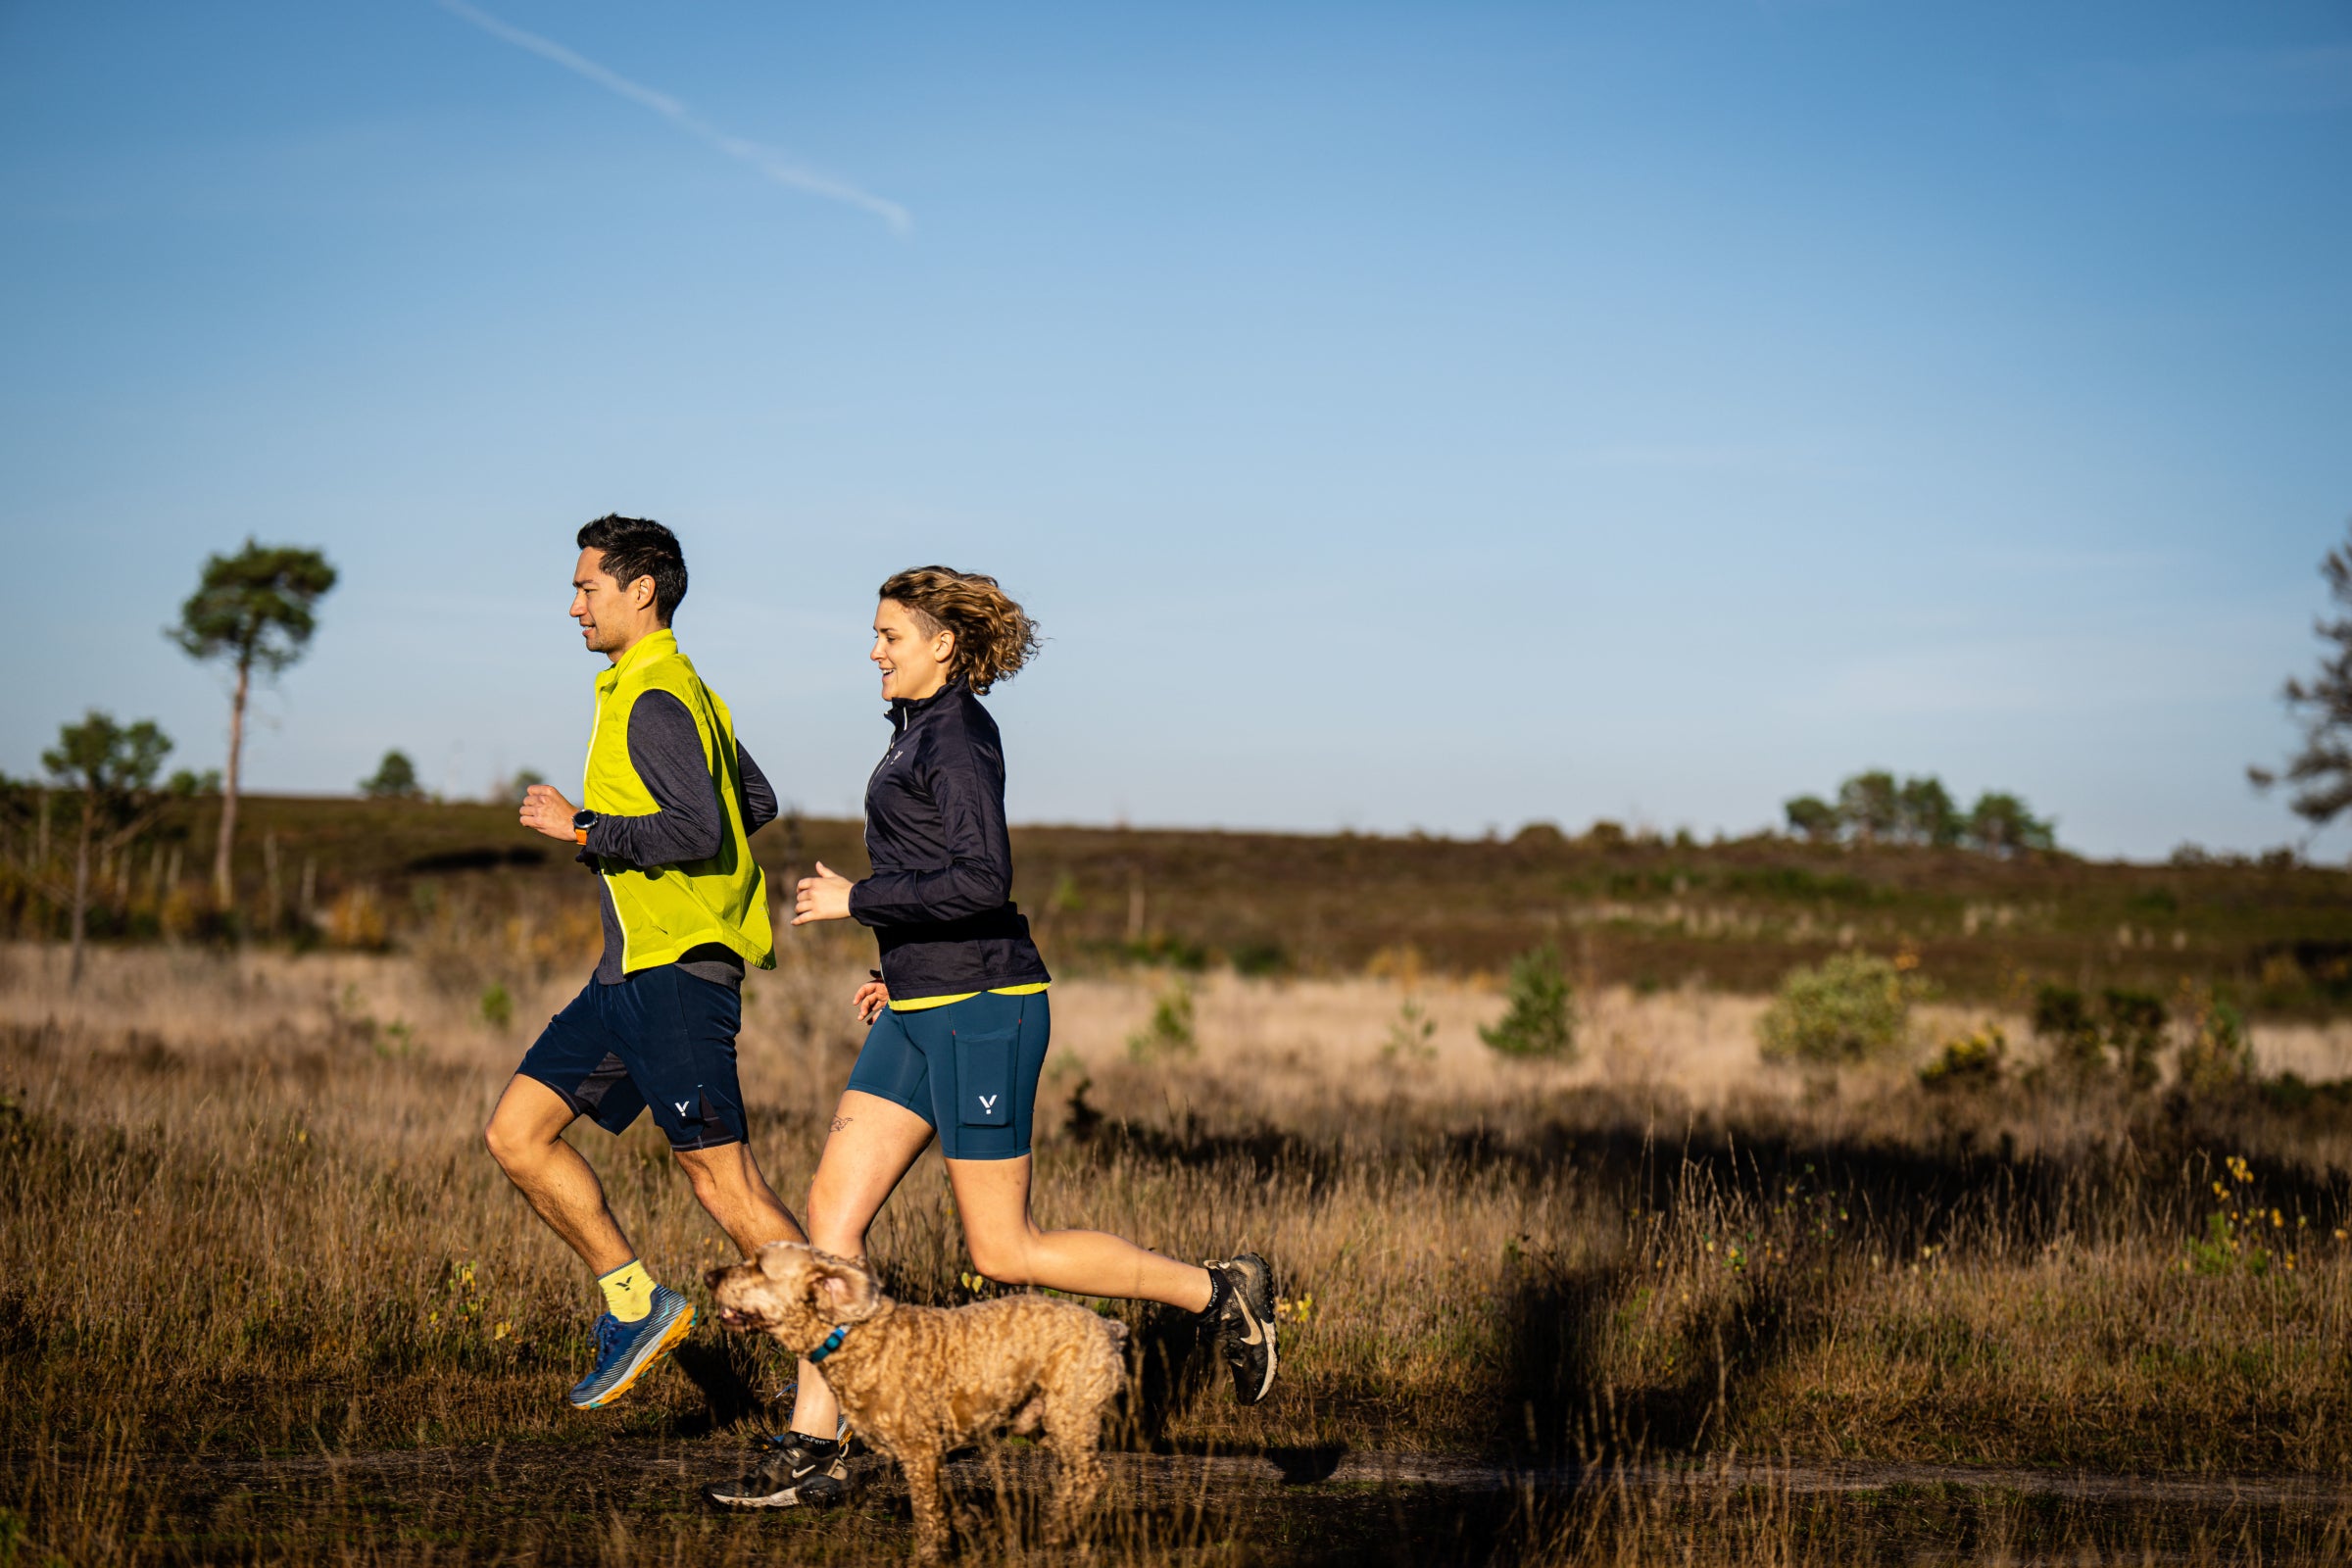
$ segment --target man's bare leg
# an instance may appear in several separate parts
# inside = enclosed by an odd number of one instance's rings
[[[696,1198],[747,1259],[762,1247],[778,1241],[806,1241],[804,1230],[765,1180],[748,1144],[740,1142],[710,1149],[672,1152],[689,1178]]]
[[[637,1253],[608,1207],[603,1189],[591,1165],[561,1137],[576,1115],[564,1099],[542,1083],[518,1074],[510,1081],[485,1130],[484,1141],[492,1155],[545,1222],[601,1277],[628,1263]]]

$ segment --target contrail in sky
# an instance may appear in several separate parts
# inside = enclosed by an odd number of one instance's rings
[[[859,208],[882,219],[894,231],[905,235],[912,226],[911,216],[903,206],[851,185],[805,170],[772,150],[731,135],[699,117],[676,99],[631,80],[548,38],[514,26],[462,0],[437,0],[443,9],[500,39],[569,70],[612,93],[654,111],[711,147],[753,166],[778,184]]]

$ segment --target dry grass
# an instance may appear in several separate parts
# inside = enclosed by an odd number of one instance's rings
[[[1126,1049],[1170,979],[1148,973],[1056,987],[1057,1041],[1039,1160],[1040,1219],[1107,1227],[1186,1257],[1255,1246],[1286,1271],[1285,1381],[1258,1411],[1154,1372],[1129,1441],[1162,1450],[1455,1451],[1523,1461],[1747,1452],[1892,1461],[2340,1476],[2352,1459],[2345,1132],[2333,1113],[2039,1098],[1932,1099],[1902,1078],[1850,1079],[1827,1096],[1763,1072],[1745,1036],[1757,1004],[1697,993],[1603,996],[1583,1024],[1590,1054],[1573,1068],[1499,1062],[1474,1043],[1494,998],[1414,975],[1341,983],[1195,980],[1196,1054],[1137,1063]],[[753,1343],[706,1334],[621,1407],[583,1418],[559,1398],[585,1361],[593,1289],[479,1150],[478,1129],[531,1029],[572,987],[552,979],[518,996],[506,1029],[482,1019],[479,970],[459,955],[217,957],[165,948],[101,953],[79,997],[57,991],[53,952],[18,947],[0,956],[0,1446],[32,1538],[78,1560],[300,1560],[330,1539],[353,1560],[733,1561],[789,1541],[797,1557],[899,1549],[905,1533],[886,1512],[841,1530],[702,1522],[684,1508],[689,1479],[729,1465],[779,1371]],[[1467,1553],[1632,1563],[1702,1540],[1707,1562],[1837,1561],[1890,1509],[2094,1558],[2133,1550],[2104,1520],[1936,1495],[1860,1502],[1718,1482],[1586,1488],[1568,1504],[1435,1497],[1411,1526]],[[760,1156],[783,1190],[801,1187],[856,1046],[844,1002],[860,956],[844,945],[808,945],[750,989],[742,1056]],[[1309,1487],[1264,1504],[1123,1494],[1104,1539],[1113,1558],[1277,1556],[1295,1524],[1328,1547],[1354,1540],[1344,1494]],[[616,1141],[580,1134],[642,1251],[665,1278],[686,1283],[722,1249],[649,1126]],[[960,1299],[964,1261],[943,1175],[926,1162],[884,1213],[875,1255],[910,1299]],[[299,1455],[495,1452],[524,1480],[427,1500],[366,1467],[287,1478]],[[502,1512],[536,1465],[586,1464],[642,1481],[594,1501]],[[160,1453],[206,1473],[273,1454],[270,1486],[153,1489]],[[2273,1059],[2341,1060],[2340,1032],[2263,1037]],[[1432,1023],[1426,1056],[1384,1050],[1407,997]],[[2263,1540],[2320,1542],[2333,1513],[2245,1525]],[[2210,1513],[2163,1527],[2164,1551],[2197,1555]],[[627,1466],[649,1452],[674,1467],[649,1482]]]

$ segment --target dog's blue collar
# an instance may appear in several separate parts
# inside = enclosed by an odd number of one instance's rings
[[[808,1358],[811,1364],[820,1364],[838,1349],[844,1342],[849,1332],[849,1324],[836,1327],[821,1345],[809,1352]]]

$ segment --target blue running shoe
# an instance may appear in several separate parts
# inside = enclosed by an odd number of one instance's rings
[[[575,1408],[592,1409],[603,1406],[628,1391],[641,1376],[686,1338],[696,1319],[696,1309],[682,1295],[658,1284],[652,1294],[652,1307],[646,1318],[624,1324],[608,1312],[596,1324],[597,1358],[591,1373],[570,1391],[568,1400]]]

